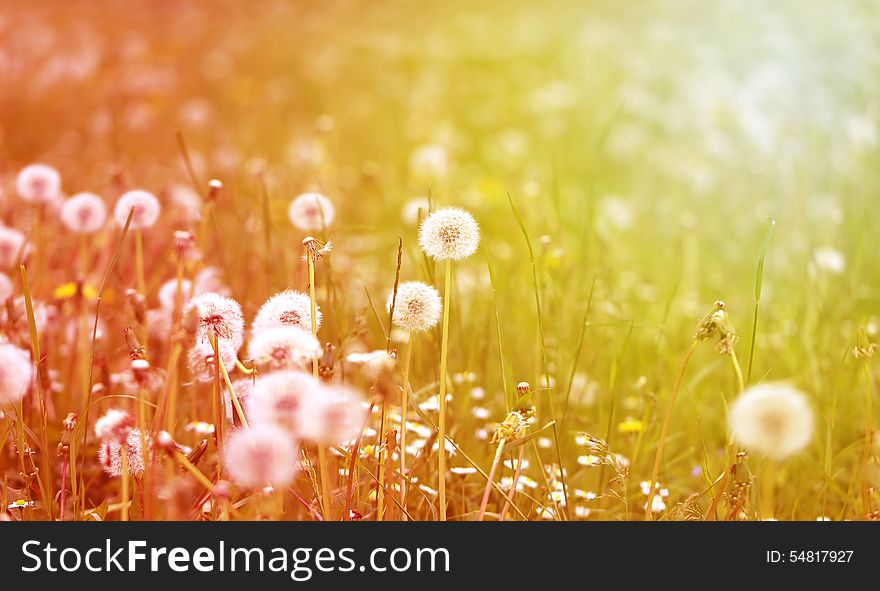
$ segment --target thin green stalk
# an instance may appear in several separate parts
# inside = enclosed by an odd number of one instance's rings
[[[755,297],[750,349],[746,383],[750,383],[751,379],[757,328],[759,308],[762,292],[763,274],[766,256],[769,248],[770,242],[776,226],[776,221],[772,217],[767,219],[769,219],[770,225],[757,266],[754,297]]]

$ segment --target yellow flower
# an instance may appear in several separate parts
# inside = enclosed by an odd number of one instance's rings
[[[618,424],[618,428],[619,432],[624,433],[636,433],[642,430],[643,426],[641,420],[631,419],[627,419]]]
[[[78,284],[75,282],[68,282],[57,286],[53,292],[53,298],[59,300],[63,300],[71,298],[77,295],[78,289]],[[88,284],[84,284],[82,287],[82,295],[87,299],[94,299],[97,295],[97,290],[92,286]]]

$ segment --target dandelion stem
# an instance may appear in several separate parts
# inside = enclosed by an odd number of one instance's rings
[[[441,350],[440,369],[438,433],[439,440],[438,457],[438,481],[439,515],[440,521],[446,521],[446,454],[445,450],[446,436],[446,421],[447,405],[446,401],[447,379],[448,346],[451,292],[451,272],[452,262],[447,259],[445,269]]]
[[[127,443],[124,439],[120,444],[121,452],[121,512],[120,517],[121,521],[129,521],[129,466],[127,448]]]
[[[214,373],[212,400],[213,412],[215,423],[215,439],[219,458],[218,469],[218,476],[222,474],[225,451],[224,447],[226,418],[225,420],[225,405],[222,399],[222,392],[220,372],[220,355],[218,343],[218,337],[215,333],[208,336],[214,353],[215,361],[213,369]]]
[[[658,480],[661,465],[665,442],[676,397],[681,385],[688,365],[699,344],[699,340],[694,340],[687,352],[674,383],[667,409],[662,426],[649,483],[650,489],[646,503],[645,516],[646,521],[652,520],[652,511],[653,499],[656,493],[656,484]]]
[[[400,463],[400,501],[401,505],[405,510],[406,494],[406,455],[407,433],[407,417],[409,406],[409,393],[410,389],[409,378],[410,369],[415,336],[415,332],[410,331],[407,347],[405,351],[403,381],[403,387],[401,403],[400,442],[400,451],[399,455]],[[404,509],[402,520],[406,521],[408,518]]]
[[[322,444],[318,444],[318,454],[321,484],[322,506],[322,512],[324,520],[330,520],[331,503],[330,488],[330,480],[327,455],[326,450]],[[307,257],[309,277],[310,315],[310,322],[312,335],[317,338],[317,315],[315,281],[315,259],[313,254],[310,249],[307,249]],[[312,359],[312,372],[315,379],[319,378],[318,358],[316,357]]]
[[[485,487],[476,521],[483,521],[489,497],[494,480],[494,476],[501,458],[506,438],[502,437],[499,441],[488,476],[486,487]]]
[[[239,399],[232,384],[227,370],[218,350],[215,349],[215,356],[226,387],[229,392],[232,404],[239,419],[242,425],[245,429],[249,429],[249,425]],[[214,343],[216,346],[216,339]]]

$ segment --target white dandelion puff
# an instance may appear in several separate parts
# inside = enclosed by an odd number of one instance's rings
[[[133,190],[123,194],[116,203],[113,216],[120,227],[124,227],[132,207],[134,211],[130,227],[134,229],[144,229],[152,227],[157,222],[161,209],[160,203],[152,193],[142,190]]]
[[[393,292],[389,295],[386,308],[391,313],[392,304],[394,305],[393,316],[394,323],[406,330],[412,332],[419,332],[428,330],[439,322],[442,310],[440,295],[435,288],[420,282],[413,281],[401,283],[398,288],[395,300]]]
[[[34,373],[34,369],[28,352],[12,344],[1,344],[0,349],[0,401],[15,404],[28,392]]]
[[[23,258],[27,252],[26,239],[22,233],[14,229],[0,225],[0,266],[7,268],[11,267],[18,262],[19,254]]]
[[[197,319],[198,338],[203,341],[210,341],[210,336],[216,336],[220,342],[227,342],[231,344],[236,353],[243,343],[244,323],[241,307],[235,300],[215,293],[204,293],[192,298],[186,306],[185,315],[189,317],[194,314]]]
[[[460,260],[471,256],[477,249],[480,238],[480,232],[479,225],[470,213],[460,208],[444,208],[433,212],[425,218],[420,228],[419,235],[419,243],[422,250],[429,256],[437,260]]]
[[[252,488],[261,488],[267,485],[282,487],[290,483],[299,469],[298,446],[290,434],[278,427],[270,424],[255,425],[248,430],[240,430],[233,433],[229,438],[227,443],[224,464],[230,478],[241,486]]]
[[[209,342],[203,341],[199,341],[189,350],[187,358],[188,366],[193,377],[196,381],[203,382],[211,382],[215,380],[215,361],[216,357],[213,347]],[[235,365],[237,351],[229,341],[221,340],[218,343],[218,349],[225,368],[229,368]]]
[[[275,372],[259,377],[246,401],[248,415],[254,424],[272,423],[294,432],[299,436],[300,417],[303,407],[320,398],[322,394],[320,383],[309,374],[299,371],[288,370]]]
[[[767,383],[748,388],[731,406],[729,420],[730,429],[734,438],[740,445],[748,450],[763,454],[775,460],[783,460],[804,448],[811,439],[813,428],[813,414],[804,394],[788,385],[779,383]]]
[[[19,173],[16,180],[16,190],[22,200],[34,203],[48,203],[54,201],[60,197],[61,189],[61,177],[57,170],[49,165],[37,163],[25,167]]]
[[[249,357],[254,360],[258,367],[271,371],[285,369],[303,369],[319,356],[321,349],[320,344],[312,334],[297,327],[285,326],[264,329],[255,333],[248,346]]]
[[[335,209],[331,201],[321,193],[308,192],[300,195],[293,199],[288,209],[288,216],[292,224],[297,228],[303,231],[320,231],[331,225],[335,215]]]
[[[367,414],[361,395],[353,389],[341,386],[323,387],[323,391],[303,405],[300,413],[298,430],[303,438],[327,445],[337,445],[355,438],[363,427]]]
[[[280,326],[291,326],[298,327],[308,332],[312,333],[311,318],[311,301],[308,295],[297,291],[287,290],[270,297],[260,308],[253,322],[252,326],[254,331]],[[320,328],[322,316],[320,310],[316,304],[316,328]]]
[[[126,458],[129,474],[136,477],[142,476],[144,470],[145,460],[140,429],[133,428],[121,439],[104,439],[98,449],[99,465],[106,474],[112,478],[118,478],[122,476],[122,457],[123,445],[125,446]],[[149,449],[150,438],[146,436],[147,449]]]
[[[62,222],[71,232],[82,234],[95,233],[103,227],[107,216],[107,210],[104,200],[92,193],[82,192],[67,199],[62,203],[59,214]]]

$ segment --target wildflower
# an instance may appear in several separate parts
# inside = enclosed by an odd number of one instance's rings
[[[139,429],[133,428],[121,439],[109,438],[103,440],[98,450],[99,465],[106,474],[112,478],[119,478],[122,474],[122,461],[123,445],[125,445],[125,451],[129,474],[136,477],[142,475],[144,470],[144,450],[142,446],[142,437]]]
[[[216,336],[219,340],[231,343],[236,352],[241,346],[243,341],[244,322],[240,305],[233,299],[214,293],[204,293],[192,298],[187,305],[185,312],[185,316],[196,315],[198,326],[198,336],[201,340],[208,341],[210,336]]]
[[[258,366],[269,370],[290,369],[302,369],[311,364],[312,360],[317,358],[321,350],[320,344],[312,334],[296,327],[286,326],[279,326],[258,331],[251,340],[248,347],[249,356]]]
[[[269,484],[276,487],[283,487],[291,482],[299,467],[298,457],[299,453],[298,445],[285,430],[270,424],[259,424],[249,429],[236,431],[228,439],[224,464],[230,478],[239,485],[251,488],[260,488]]]
[[[322,397],[321,384],[309,374],[298,371],[287,370],[275,372],[259,377],[246,401],[249,416],[254,424],[272,423],[293,431],[299,436],[300,416],[303,407]]]
[[[293,199],[288,209],[288,216],[292,224],[297,228],[304,231],[321,231],[331,224],[335,216],[335,209],[331,201],[323,195],[315,192],[306,192]]]
[[[389,295],[386,308],[393,316],[394,323],[406,330],[412,332],[418,332],[425,331],[435,326],[440,319],[442,309],[440,295],[434,287],[420,282],[411,281],[402,283],[398,287],[397,292]]]
[[[195,343],[188,353],[188,365],[194,379],[200,382],[212,382],[215,378],[215,353],[212,345],[204,341]],[[235,364],[237,352],[233,344],[228,341],[222,340],[218,342],[218,350],[225,367],[231,367]]]
[[[642,421],[636,419],[628,418],[627,419],[618,424],[618,431],[622,433],[636,433],[641,431],[643,427]]]
[[[193,432],[199,435],[213,435],[215,431],[215,428],[213,424],[202,421],[190,421],[185,427],[185,431],[189,432]]]
[[[96,232],[102,228],[107,215],[105,201],[93,193],[84,192],[75,195],[64,201],[60,209],[60,219],[67,228],[74,233],[87,234]]]
[[[22,233],[14,229],[0,225],[0,267],[9,268],[17,263],[21,254],[21,258],[26,254],[25,237]]]
[[[340,386],[328,387],[318,396],[310,400],[308,404],[303,405],[299,418],[299,431],[303,437],[322,444],[331,445],[341,444],[352,439],[357,436],[367,417],[366,411],[361,395],[349,388]]]
[[[480,240],[480,231],[479,226],[471,214],[463,209],[455,208],[445,208],[433,212],[425,218],[420,228],[419,235],[419,244],[423,251],[429,256],[437,260],[459,260],[469,257],[475,252]]]
[[[28,352],[14,345],[8,344],[0,344],[0,402],[17,403],[27,392],[34,375],[34,369]]]
[[[703,319],[699,322],[695,338],[696,340],[701,341],[717,338],[719,352],[730,355],[733,351],[733,347],[738,338],[730,325],[725,303],[719,300],[713,306]]]
[[[449,472],[463,477],[477,473],[477,469],[473,467],[452,467]]]
[[[731,405],[729,420],[730,430],[735,440],[748,450],[763,454],[777,460],[782,460],[801,450],[810,441],[813,427],[813,414],[803,394],[790,386],[778,383],[755,385],[747,390]]]
[[[309,296],[298,291],[286,290],[270,297],[260,308],[253,322],[254,332],[267,328],[281,326],[293,326],[298,327],[310,333],[312,332],[311,319],[311,301]],[[316,328],[320,328],[322,315],[316,304]]]
[[[160,203],[153,194],[143,190],[133,190],[122,195],[117,202],[114,211],[115,220],[120,227],[124,227],[130,212],[134,207],[134,212],[130,226],[133,229],[142,229],[152,227],[158,219],[161,209]]]
[[[21,509],[33,507],[35,503],[33,500],[29,501],[23,499],[19,499],[7,505],[7,510],[17,509]]]
[[[16,181],[16,188],[19,196],[25,201],[36,203],[48,203],[54,201],[60,196],[61,188],[61,178],[57,170],[49,165],[36,163],[27,166],[19,172]]]

